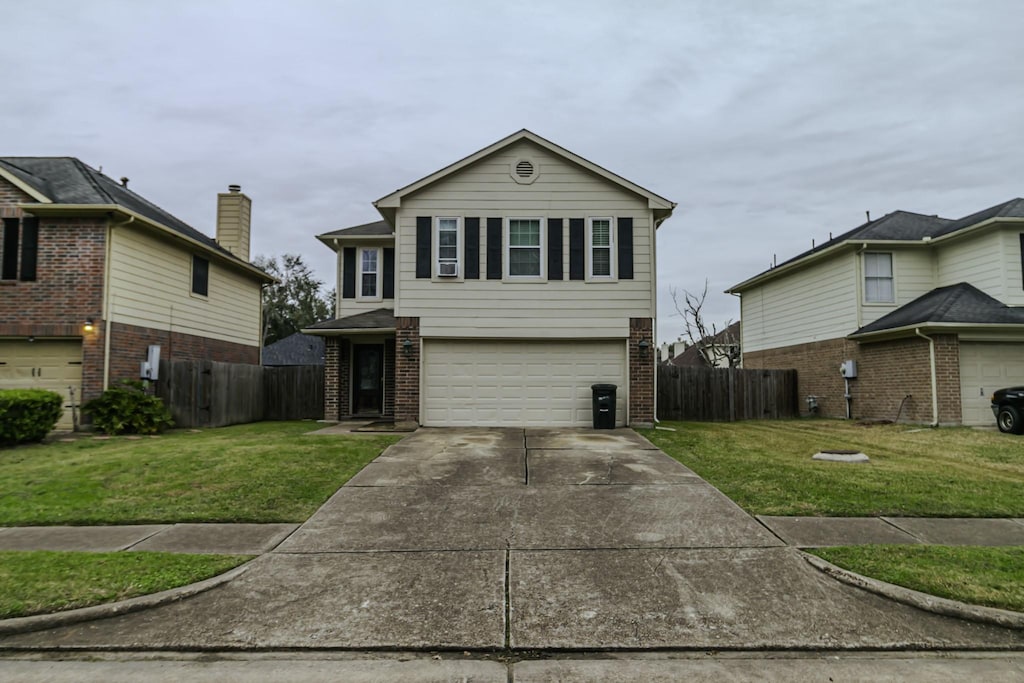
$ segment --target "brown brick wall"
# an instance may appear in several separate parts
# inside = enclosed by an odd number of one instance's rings
[[[325,420],[334,421],[340,419],[339,380],[341,347],[343,340],[338,337],[325,337],[325,357],[324,398]]]
[[[817,397],[820,415],[828,417],[845,417],[846,409],[844,380],[839,371],[840,362],[849,359],[857,361],[858,378],[850,381],[851,412],[854,419],[894,420],[899,416],[900,421],[926,423],[932,422],[929,344],[924,338],[912,337],[896,340],[862,344],[841,338],[743,354],[744,368],[786,369],[795,368],[798,373],[798,388],[802,413],[807,413],[806,396],[813,395]],[[955,424],[961,421],[959,360],[958,341],[956,335],[934,335],[936,346],[937,392],[939,399],[939,422],[945,424]]]
[[[634,425],[653,424],[654,416],[655,367],[655,348],[652,335],[653,321],[649,318],[630,318],[629,356],[629,424]],[[645,339],[650,346],[643,354],[639,349],[639,343]]]
[[[412,421],[419,422],[420,354],[419,317],[398,317],[396,321],[395,364],[394,414],[396,421]],[[409,340],[412,344],[411,352],[407,355],[403,347],[405,340]]]

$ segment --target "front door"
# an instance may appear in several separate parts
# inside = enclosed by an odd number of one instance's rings
[[[383,344],[362,344],[354,346],[353,379],[353,414],[381,414],[383,410],[383,368],[384,348]]]

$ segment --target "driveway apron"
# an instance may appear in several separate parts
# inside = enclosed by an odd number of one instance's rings
[[[98,648],[242,649],[263,648],[444,649],[470,650],[741,649],[998,649],[1024,646],[1024,633],[925,613],[829,579],[713,487],[630,430],[480,429],[422,429],[382,453],[275,550],[255,560],[245,574],[228,584],[177,603],[134,614],[3,638],[0,647],[93,649]]]

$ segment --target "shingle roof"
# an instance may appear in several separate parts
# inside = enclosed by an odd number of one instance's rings
[[[265,347],[264,346],[262,365],[267,366],[312,365],[324,365],[325,342],[322,337],[303,334],[298,332]]]
[[[318,238],[333,237],[356,236],[389,236],[393,234],[394,230],[387,222],[382,220],[324,233],[318,236]]]
[[[330,331],[349,330],[390,329],[395,329],[396,323],[393,309],[382,308],[371,311],[315,324],[305,329],[312,330]]]
[[[689,345],[683,352],[669,360],[671,364],[682,367],[699,367],[707,365],[699,350],[701,346],[730,344],[738,346],[740,342],[740,321],[736,321],[728,326],[723,330],[712,336],[707,337],[696,344]]]
[[[1005,218],[1024,218],[1024,199],[1015,198],[1008,201],[951,222],[938,232],[934,237],[949,234],[996,217]]]
[[[116,204],[163,225],[172,230],[201,243],[228,258],[245,263],[229,251],[221,247],[216,241],[137,194],[73,157],[0,157],[0,166],[56,204],[87,204],[105,205]]]
[[[1008,324],[1024,324],[1024,307],[1009,307],[970,284],[962,282],[957,284],[933,290],[854,332],[850,337],[917,325],[958,323],[991,325]]]

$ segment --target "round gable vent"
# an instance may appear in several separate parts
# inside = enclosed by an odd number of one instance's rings
[[[533,159],[527,158],[520,158],[513,162],[511,169],[512,178],[518,183],[523,184],[530,184],[535,181],[538,176],[538,168],[536,163]]]

